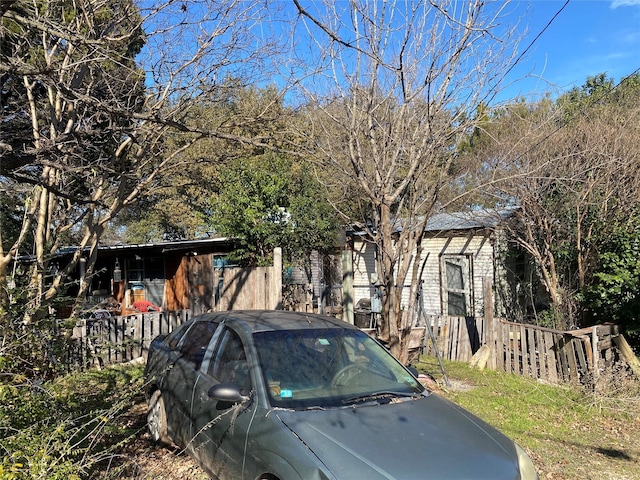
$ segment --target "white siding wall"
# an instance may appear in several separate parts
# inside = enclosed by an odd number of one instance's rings
[[[353,270],[354,300],[354,308],[360,299],[370,299],[373,292],[370,281],[370,275],[376,272],[375,255],[376,248],[374,244],[356,239],[354,242],[353,259],[354,271]]]
[[[311,271],[311,278],[309,278],[307,273],[304,268],[296,266],[291,268],[291,277],[290,279],[293,284],[300,285],[304,285],[309,287],[313,293],[313,298],[318,299],[322,294],[322,287],[321,283],[322,271],[322,258],[316,250],[310,253]]]
[[[425,265],[422,277],[423,283],[423,297],[425,313],[429,315],[442,315],[442,299],[440,259],[442,255],[468,255],[472,260],[473,290],[473,314],[480,317],[484,311],[483,292],[483,279],[487,277],[494,278],[494,260],[493,247],[488,233],[475,232],[467,235],[444,237],[434,237],[423,240],[423,256],[422,261]],[[375,271],[375,248],[372,244],[356,240],[353,253],[355,302],[362,298],[369,298],[372,294],[369,282],[370,275]],[[410,288],[411,274],[409,274],[403,293],[402,305],[406,309],[410,301]]]
[[[423,257],[427,257],[422,277],[423,283],[424,308],[427,315],[438,315],[443,313],[442,298],[441,258],[444,255],[468,255],[472,260],[473,290],[473,312],[477,317],[483,314],[483,279],[488,276],[493,279],[494,269],[493,247],[488,235],[470,233],[466,236],[434,237],[423,240]],[[409,304],[409,292],[407,287],[403,293],[403,305]]]

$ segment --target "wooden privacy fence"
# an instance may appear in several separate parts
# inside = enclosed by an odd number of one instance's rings
[[[489,346],[495,353],[492,357],[496,368],[510,372],[544,379],[551,382],[581,382],[587,377],[593,378],[604,365],[613,361],[615,357],[612,339],[621,334],[617,325],[600,325],[580,330],[560,331],[499,320],[494,323],[494,339]]]
[[[67,361],[68,367],[84,368],[94,366],[101,367],[107,365],[127,362],[142,357],[146,358],[149,346],[153,338],[160,334],[167,334],[190,318],[191,314],[190,309],[174,312],[153,312],[122,316],[100,315],[99,311],[89,319],[80,320],[74,328],[72,337],[74,341],[68,355]]]
[[[105,310],[99,310],[92,313],[91,318],[79,320],[73,329],[72,340],[67,351],[65,361],[69,369],[77,368],[82,369],[90,367],[102,367],[108,365],[123,363],[140,358],[146,358],[151,341],[158,335],[170,333],[174,329],[191,318],[194,313],[190,310],[153,312],[114,316]]]
[[[225,268],[222,277],[219,272],[214,272],[214,283],[217,287],[217,301],[214,310],[269,309],[275,309],[280,308],[282,301],[282,284],[280,271],[273,267],[257,267],[253,268]],[[199,293],[195,293],[193,298],[199,298]]]
[[[600,325],[579,330],[562,331],[497,319],[487,321],[483,318],[432,316],[428,317],[440,355],[448,360],[469,362],[482,345],[489,346],[489,357],[487,365],[491,368],[542,379],[553,383],[566,382],[580,382],[589,376],[597,376],[599,371],[605,366],[610,364],[616,359],[615,343],[622,339],[618,325]],[[429,354],[435,354],[432,342],[426,335],[423,341],[423,352]]]

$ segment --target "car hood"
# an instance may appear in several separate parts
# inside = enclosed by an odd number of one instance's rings
[[[435,394],[420,398],[385,404],[365,405],[340,409],[299,411],[278,410],[277,415],[315,454],[337,478],[398,479],[423,479],[427,478],[512,480],[519,478],[517,455],[513,442],[488,424],[452,403]]]

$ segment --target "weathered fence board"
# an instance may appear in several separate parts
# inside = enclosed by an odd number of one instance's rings
[[[541,378],[547,378],[550,382],[554,383],[558,383],[558,371],[557,360],[555,355],[554,348],[553,334],[550,332],[543,331],[544,341],[544,345],[545,359],[547,363],[548,367],[546,373],[546,377]]]
[[[495,319],[488,322],[481,318],[461,317],[428,316],[426,320],[430,325],[438,351],[442,358],[449,360],[469,362],[487,338],[491,339],[489,346],[491,351],[489,366],[499,370],[542,379],[552,383],[583,381],[587,375],[596,375],[602,359],[613,357],[610,352],[615,347],[612,339],[619,335],[618,326],[601,326],[567,332]],[[190,309],[177,312],[152,312],[141,314],[115,317],[106,315],[80,321],[73,330],[73,338],[76,344],[67,361],[69,365],[84,368],[125,362],[146,356],[152,339],[161,334],[167,334],[191,317]],[[410,333],[409,344],[411,349],[420,348],[425,354],[436,354],[423,325]],[[265,285],[255,278],[255,286]]]
[[[561,331],[525,324],[510,322],[503,319],[492,319],[490,326],[481,318],[433,316],[427,316],[436,339],[436,345],[443,359],[468,362],[487,338],[491,339],[489,346],[493,352],[488,364],[493,368],[511,373],[539,378],[552,383],[565,382],[582,382],[586,376],[598,371],[598,357],[604,358],[607,351],[613,347],[612,337],[619,335],[619,328],[614,325],[597,326],[586,329],[570,331]],[[434,349],[430,342],[426,341],[422,351],[427,354],[435,354]]]
[[[74,328],[72,337],[75,342],[75,349],[71,352],[67,361],[69,365],[78,367],[101,366],[126,362],[141,357],[146,357],[149,345],[156,336],[162,334],[167,334],[190,318],[190,310],[185,310],[177,312],[153,312],[122,316],[99,315],[92,318],[79,321]]]

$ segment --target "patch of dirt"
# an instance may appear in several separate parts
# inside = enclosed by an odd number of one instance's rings
[[[144,435],[141,439],[129,448],[127,456],[131,459],[127,464],[127,470],[119,478],[126,480],[159,479],[205,480],[209,478],[203,470],[189,456],[174,445],[155,445],[150,442],[148,435]]]

